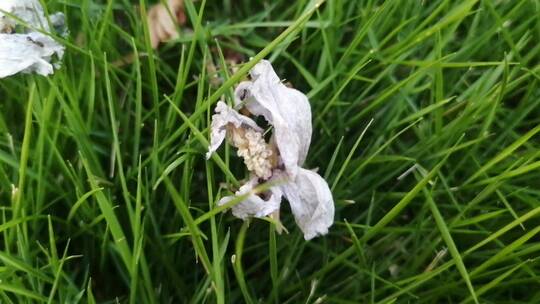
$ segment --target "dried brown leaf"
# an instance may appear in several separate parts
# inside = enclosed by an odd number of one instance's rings
[[[157,48],[160,43],[169,41],[178,37],[178,31],[177,26],[186,24],[186,18],[183,0],[168,0],[166,5],[163,3],[157,4],[151,7],[148,12],[147,19],[151,43],[152,48]]]

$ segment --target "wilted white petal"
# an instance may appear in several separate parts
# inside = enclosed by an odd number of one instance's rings
[[[53,66],[50,62],[54,55],[58,58],[63,57],[64,48],[48,36],[35,32],[27,34],[0,34],[0,78],[6,77],[21,72],[36,72],[42,75],[48,75],[53,73]]]
[[[0,29],[2,29],[6,26],[14,26],[17,22],[3,12],[6,12],[16,16],[30,27],[42,29],[48,32],[49,27],[44,14],[43,8],[38,0],[0,0]]]
[[[56,57],[59,59],[63,56],[64,48],[53,39],[37,30],[50,31],[49,23],[45,17],[43,8],[38,0],[2,0],[0,3],[0,78],[12,75],[21,72],[36,72],[43,75],[50,75],[53,71],[53,64],[49,63]],[[55,29],[62,33],[66,33],[63,16],[60,12],[51,16],[51,20]],[[5,13],[16,16],[18,18],[13,18]]]
[[[309,240],[316,236],[327,234],[329,227],[333,224],[334,218],[334,204],[331,192],[328,185],[324,179],[315,172],[301,168],[299,168],[298,173],[295,180],[281,186],[284,195],[289,202],[297,224],[304,234],[304,239]]]
[[[284,86],[268,61],[262,60],[250,72],[252,80],[241,83],[235,90],[235,103],[239,106],[245,106],[252,114],[263,117],[273,126],[275,139],[282,161],[288,174],[294,178],[298,169],[304,162],[308,152],[312,134],[311,113],[311,108],[307,97],[300,91]]]
[[[260,218],[268,215],[279,209],[282,195],[282,193],[279,187],[271,187],[266,193],[262,194],[268,197],[264,199],[255,194],[251,194],[245,199],[231,208],[234,216],[244,220],[250,217],[256,217]],[[258,185],[258,178],[253,178],[242,186],[240,188],[235,194],[235,196],[231,196],[223,197],[218,203],[218,205],[226,204],[238,196],[250,193],[254,187]]]
[[[262,130],[253,120],[246,116],[240,114],[220,100],[215,107],[215,113],[212,117],[211,128],[210,143],[206,157],[208,160],[214,152],[219,148],[226,136],[227,130],[226,128],[228,124],[233,124],[237,129],[243,126],[248,127],[256,131],[262,132]]]

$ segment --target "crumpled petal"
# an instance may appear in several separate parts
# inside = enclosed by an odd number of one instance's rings
[[[32,72],[36,72],[42,75],[48,75],[53,73],[54,66],[50,63],[54,56],[61,58],[64,52],[64,47],[59,44],[49,36],[37,31],[42,30],[46,32],[50,32],[50,27],[45,17],[43,8],[38,0],[2,0],[0,4],[0,78],[6,77],[21,72],[27,73]],[[64,19],[62,13],[58,13],[51,16],[51,21],[54,27],[62,33],[66,34]],[[20,21],[5,14],[7,13],[15,15]],[[20,29],[16,26],[25,26]]]
[[[231,208],[234,216],[241,219],[245,220],[250,217],[262,218],[272,213],[280,208],[282,193],[279,187],[272,187],[264,194],[268,195],[266,200],[255,194],[251,194],[245,199]],[[258,185],[258,178],[254,177],[245,184],[241,186],[239,190],[235,192],[235,196],[227,196],[222,198],[218,203],[220,206],[229,202],[238,196],[250,193],[254,187]]]
[[[18,18],[31,27],[42,29],[49,32],[49,26],[44,14],[43,8],[38,0],[2,0],[0,3],[0,32],[3,32],[7,26],[14,26],[17,22],[8,16],[3,12],[7,12],[18,17]]]
[[[224,140],[227,132],[226,127],[229,123],[238,128],[242,126],[247,127],[259,132],[264,131],[250,118],[240,114],[222,101],[218,101],[215,110],[215,114],[212,116],[210,140],[210,144],[208,148],[208,152],[206,154],[206,158],[209,159],[213,153],[217,150]]]
[[[303,165],[308,152],[312,134],[311,109],[308,99],[302,92],[283,85],[268,60],[262,60],[249,72],[253,81],[246,81],[239,84],[235,91],[235,102],[238,107],[245,106],[252,114],[264,117],[274,128],[275,140],[287,173],[294,179],[299,167]]]
[[[304,234],[305,240],[309,240],[319,235],[323,235],[328,233],[328,228],[333,224],[334,218],[334,203],[331,192],[327,183],[320,175],[310,170],[299,168],[298,173],[295,180],[280,186],[284,195],[289,202],[296,222]]]
[[[27,34],[0,34],[0,79],[21,72],[27,73],[32,72],[36,72],[42,75],[48,75],[53,73],[53,66],[50,62],[54,54],[59,58],[63,57],[64,47],[55,42],[51,37],[35,32]]]

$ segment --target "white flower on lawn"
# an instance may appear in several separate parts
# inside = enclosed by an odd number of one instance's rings
[[[42,75],[47,75],[52,74],[55,66],[50,63],[54,56],[61,60],[65,48],[48,35],[41,32],[50,33],[51,31],[47,18],[45,17],[43,8],[38,0],[0,0],[0,79],[21,72],[25,73],[36,72]],[[61,34],[65,34],[64,15],[59,13],[50,16],[50,20],[55,30],[59,31]]]
[[[254,217],[264,217],[279,212],[282,195],[288,200],[297,223],[304,234],[304,238],[308,240],[318,235],[326,234],[334,219],[334,204],[331,192],[325,180],[315,172],[302,168],[308,152],[312,134],[311,109],[308,99],[304,94],[283,84],[268,61],[263,60],[250,71],[251,80],[240,83],[235,91],[235,108],[256,116],[262,116],[272,128],[273,134],[267,143],[264,137],[264,130],[251,118],[241,114],[221,101],[217,105],[212,119],[210,144],[207,155],[209,159],[227,137],[232,145],[238,149],[238,155],[242,157],[251,175],[250,180],[239,188],[235,195],[249,195],[244,200],[232,207],[233,216],[243,219]],[[269,190],[259,194],[254,193],[253,188],[263,182],[269,182],[270,186]],[[229,196],[221,199],[218,204],[222,205],[231,201],[235,196]]]

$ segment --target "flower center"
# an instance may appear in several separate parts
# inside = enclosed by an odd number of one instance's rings
[[[238,128],[229,123],[228,128],[232,145],[238,149],[237,154],[244,159],[244,162],[249,171],[254,173],[258,177],[267,180],[272,176],[272,169],[276,167],[277,163],[277,155],[275,147],[265,142],[264,138],[262,133],[248,128]]]

